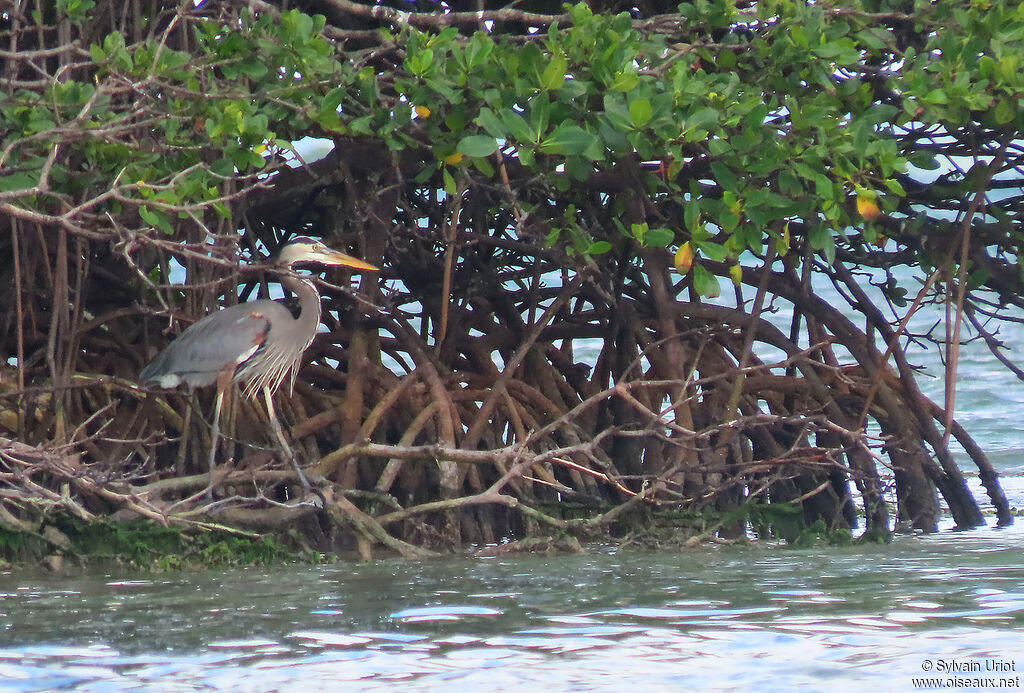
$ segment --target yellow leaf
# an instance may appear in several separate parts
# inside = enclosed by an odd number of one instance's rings
[[[879,216],[880,210],[874,197],[870,195],[858,193],[856,200],[856,208],[859,215],[869,222]]]
[[[414,111],[418,117],[422,118],[426,118],[431,115],[431,111],[428,107],[420,105],[414,106]]]
[[[737,264],[730,266],[729,273],[734,285],[739,286],[742,280],[742,265]]]
[[[444,157],[443,158],[444,163],[451,165],[456,165],[460,163],[463,159],[463,154],[459,152],[455,152],[451,154]]]
[[[690,242],[684,242],[676,252],[674,258],[674,265],[678,272],[684,275],[688,273],[692,267],[694,256],[691,244]]]
[[[780,239],[776,239],[776,251],[780,256],[784,256],[788,253],[790,246],[790,238],[789,221],[784,226],[783,232]]]
[[[257,155],[262,155],[262,153],[266,151],[267,147],[263,144],[258,144],[260,145],[255,146],[252,151]]]

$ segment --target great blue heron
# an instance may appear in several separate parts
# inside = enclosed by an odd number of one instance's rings
[[[306,263],[337,266],[373,271],[379,268],[361,260],[333,250],[308,237],[297,237],[283,247],[276,258],[275,266],[281,272],[280,283],[296,295],[299,302],[299,314],[294,318],[290,310],[277,300],[264,299],[234,305],[210,314],[190,326],[140,372],[143,384],[171,388],[184,384],[192,388],[217,384],[208,466],[212,478],[219,439],[219,420],[224,394],[232,382],[244,383],[244,392],[251,397],[262,391],[275,436],[294,466],[303,485],[309,487],[284,436],[273,405],[273,395],[290,372],[289,389],[291,394],[302,354],[311,343],[318,329],[321,313],[320,295],[311,281],[290,273],[294,267]]]

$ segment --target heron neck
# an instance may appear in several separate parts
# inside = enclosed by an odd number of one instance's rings
[[[312,338],[319,326],[321,315],[321,304],[319,294],[310,280],[290,274],[283,274],[280,283],[297,296],[299,303],[299,311],[296,321],[297,326]]]

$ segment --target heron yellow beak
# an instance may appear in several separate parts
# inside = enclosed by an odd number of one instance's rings
[[[343,266],[366,271],[379,271],[378,267],[346,254],[330,249],[324,249],[318,253],[317,261],[325,265]]]

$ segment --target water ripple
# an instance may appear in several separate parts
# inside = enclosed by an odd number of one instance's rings
[[[143,579],[137,576],[5,576],[0,604],[0,692],[62,690],[97,692],[223,690],[308,692],[309,686],[370,690],[433,691],[457,686],[498,691],[537,686],[555,690],[658,691],[682,689],[757,690],[907,688],[926,658],[1015,657],[1024,625],[1024,571],[1017,548],[1024,543],[1024,527],[898,539],[891,545],[801,550],[742,548],[675,554],[617,554],[412,562],[239,571]]]
[[[408,622],[437,621],[457,621],[467,616],[499,616],[504,612],[494,608],[471,605],[446,605],[434,607],[417,607],[404,609],[390,614],[391,618]]]

